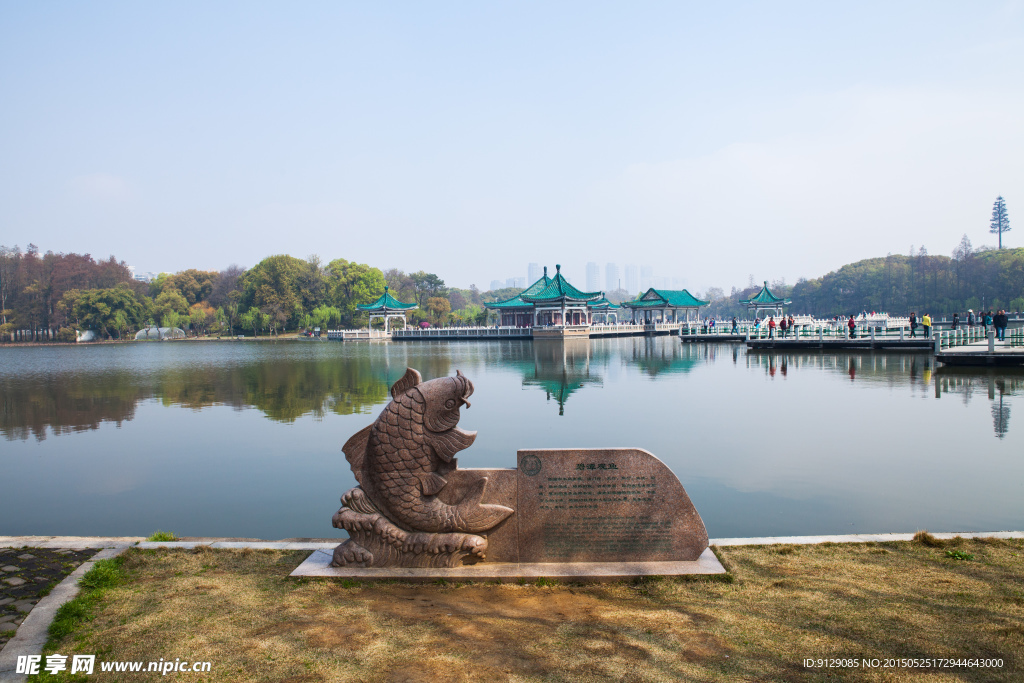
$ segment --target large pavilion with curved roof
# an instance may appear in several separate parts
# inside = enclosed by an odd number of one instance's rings
[[[556,276],[549,277],[545,266],[543,276],[517,295],[503,301],[487,303],[485,307],[499,313],[499,326],[520,327],[584,327],[592,324],[594,314],[605,316],[614,315],[619,307],[606,299],[603,292],[583,292],[572,285],[560,272],[560,264],[556,264]]]

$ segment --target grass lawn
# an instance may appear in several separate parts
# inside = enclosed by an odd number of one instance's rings
[[[309,552],[232,550],[131,550],[104,568],[105,574],[59,617],[46,653],[97,654],[97,673],[81,680],[134,681],[164,678],[156,673],[99,673],[99,661],[180,659],[212,662],[211,674],[169,673],[176,680],[430,682],[493,681],[791,681],[816,680],[899,681],[1024,681],[1024,540],[956,540],[942,544],[925,537],[924,542],[842,545],[731,547],[718,549],[732,579],[650,580],[632,584],[412,584],[287,578]],[[891,658],[1002,658],[1002,668],[883,668]],[[806,668],[807,659],[857,659],[857,668]],[[864,659],[879,659],[879,668],[864,668]]]

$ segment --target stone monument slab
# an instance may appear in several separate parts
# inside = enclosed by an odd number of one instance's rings
[[[708,536],[703,522],[676,476],[657,458],[647,451],[631,448],[608,449],[559,449],[519,450],[518,455],[518,489],[515,507],[519,530],[519,558],[521,562],[633,562],[694,561],[708,546]]]

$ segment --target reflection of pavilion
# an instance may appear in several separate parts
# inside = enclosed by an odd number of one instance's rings
[[[576,340],[570,339],[565,341],[555,340],[534,341],[532,345],[534,360],[532,376],[526,375],[523,380],[523,386],[537,386],[544,390],[549,401],[552,397],[559,403],[559,415],[564,415],[564,405],[571,394],[586,385],[600,385],[604,382],[600,376],[591,374],[591,346],[588,340]]]

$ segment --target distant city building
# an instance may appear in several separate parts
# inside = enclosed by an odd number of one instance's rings
[[[499,280],[492,280],[490,284],[490,290],[494,290],[503,289],[505,286],[503,282]]]
[[[136,272],[136,267],[129,265],[128,268],[130,275],[133,280],[142,282],[149,283],[157,277],[157,273],[151,272]]]
[[[655,276],[654,279],[654,287],[658,289],[672,289],[672,278],[667,276]]]
[[[516,277],[514,286],[518,288],[525,289],[527,285],[527,279],[524,277]]]
[[[635,265],[625,265],[625,289],[632,295],[640,292],[639,268]]]
[[[586,286],[589,291],[596,291],[601,288],[600,281],[600,266],[595,262],[588,262],[586,266]]]
[[[613,263],[607,263],[605,267],[605,289],[609,292],[619,289],[621,286],[619,268],[617,264]]]
[[[528,263],[528,274],[527,281],[531,283],[536,281],[542,277],[542,270],[541,266],[537,263]]]
[[[640,289],[646,291],[654,286],[654,270],[652,266],[645,265],[640,268]]]
[[[685,289],[687,284],[687,278],[673,277],[672,280],[672,288],[678,290]]]

